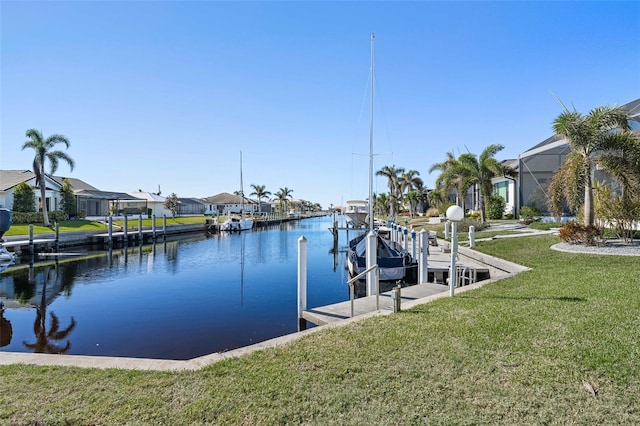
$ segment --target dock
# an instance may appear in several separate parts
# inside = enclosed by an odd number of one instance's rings
[[[302,313],[302,318],[311,323],[318,325],[324,325],[346,320],[351,318],[351,301],[345,301],[316,308],[308,309]],[[391,291],[382,293],[378,297],[374,296],[359,297],[353,300],[354,316],[359,316],[380,310],[393,310],[394,302]],[[446,295],[449,291],[447,285],[432,283],[426,283],[401,288],[401,303],[408,302],[439,294]]]

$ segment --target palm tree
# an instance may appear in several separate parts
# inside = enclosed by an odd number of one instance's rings
[[[383,176],[388,178],[389,197],[390,215],[392,218],[395,217],[396,209],[398,202],[401,197],[400,190],[400,176],[405,172],[404,168],[396,168],[394,164],[391,166],[385,166],[380,170],[376,172],[376,176]]]
[[[261,200],[264,198],[268,198],[268,196],[272,195],[271,192],[267,191],[265,185],[259,185],[251,184],[250,186],[252,187],[254,191],[249,195],[251,196],[255,196],[258,198],[259,208],[259,213],[261,213]]]
[[[57,134],[52,135],[45,139],[40,131],[33,129],[26,130],[26,136],[30,139],[23,144],[22,149],[31,148],[35,150],[35,155],[33,163],[33,169],[37,183],[40,189],[44,226],[50,227],[46,201],[45,163],[48,158],[50,165],[50,174],[54,174],[57,169],[60,160],[66,161],[72,171],[74,167],[74,160],[64,152],[52,149],[59,143],[63,143],[68,148],[70,144],[69,140],[65,136]]]
[[[575,110],[570,111],[566,108],[553,122],[553,130],[557,136],[566,140],[571,149],[565,158],[557,173],[553,176],[549,186],[548,204],[555,215],[560,215],[563,200],[573,212],[584,207],[584,226],[594,225],[594,214],[592,170],[596,166],[611,174],[621,185],[623,190],[633,190],[639,171],[637,165],[628,164],[630,160],[637,161],[640,148],[638,137],[631,132],[627,114],[620,107],[602,106],[592,110],[585,116]]]
[[[485,202],[485,195],[490,195],[492,192],[492,179],[498,176],[504,176],[515,177],[517,174],[515,170],[510,167],[504,165],[493,157],[505,147],[498,144],[492,144],[483,150],[479,157],[470,153],[462,154],[458,159],[459,166],[456,169],[459,175],[463,177],[464,186],[471,185],[477,185],[479,192],[479,204],[482,224],[486,221]]]
[[[279,203],[284,206],[284,210],[287,210],[288,204],[288,198],[292,198],[292,196],[293,190],[286,187],[282,188],[279,188],[279,191],[274,194]]]
[[[374,192],[373,196],[374,204],[373,203],[374,211],[383,216],[388,216],[389,214],[390,205],[388,195],[384,193],[377,195]]]
[[[417,190],[423,186],[423,180],[419,176],[419,172],[415,170],[410,170],[399,175],[399,193],[401,198],[399,201],[401,202],[405,192],[407,193],[407,196],[413,191]],[[418,194],[415,194],[410,201],[410,213],[413,217],[413,211],[419,200]]]
[[[449,199],[448,195],[452,189],[456,189],[456,204],[460,204],[459,199],[462,194],[462,207],[464,210],[464,195],[469,187],[464,184],[464,179],[459,173],[460,169],[460,165],[453,152],[446,152],[447,159],[445,161],[431,165],[429,169],[429,173],[438,170],[442,173],[436,178],[435,184],[436,188],[441,195],[442,201],[443,203]]]

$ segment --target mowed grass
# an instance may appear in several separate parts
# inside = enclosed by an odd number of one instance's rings
[[[549,249],[558,239],[548,235],[479,242],[478,249],[528,266],[534,269],[472,291],[461,293],[396,314],[363,320],[344,327],[311,334],[289,345],[258,352],[243,358],[224,361],[199,371],[174,373],[87,369],[17,365],[0,367],[0,424],[165,424],[170,425],[203,424],[320,424],[324,425],[507,424],[640,424],[640,282],[638,257],[583,255],[556,252]]]
[[[82,220],[67,220],[59,223],[59,233],[74,232],[106,232],[108,227],[106,222]],[[205,224],[207,217],[203,216],[179,216],[175,218],[167,217],[166,221],[167,226],[187,224]],[[10,229],[5,234],[6,236],[25,235],[29,235],[29,224],[12,224]],[[34,235],[52,233],[56,231],[53,222],[51,227],[46,227],[42,224],[34,224]],[[139,221],[137,217],[132,217],[128,219],[127,228],[131,230],[137,230],[139,225]],[[124,225],[124,220],[113,220],[114,229],[121,229]],[[151,227],[154,219],[142,219],[142,227]],[[155,222],[157,227],[163,226],[163,218],[156,218]]]

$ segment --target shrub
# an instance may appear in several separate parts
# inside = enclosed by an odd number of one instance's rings
[[[432,207],[427,210],[426,215],[428,217],[439,217],[440,213],[440,211],[436,208]]]
[[[569,221],[560,228],[559,237],[562,241],[572,244],[594,245],[597,238],[602,236],[602,230],[596,226],[587,226],[575,221]]]
[[[498,195],[490,195],[487,199],[487,215],[488,219],[496,220],[503,218],[504,212],[506,206],[506,202],[502,196]]]
[[[541,215],[541,210],[534,206],[523,206],[520,210],[520,217],[521,221],[527,224],[538,220]]]
[[[511,220],[514,219],[515,216],[513,215],[515,214],[509,213],[505,215],[505,219]]]
[[[12,209],[14,212],[31,213],[36,211],[35,196],[33,187],[29,185],[24,182],[21,182],[15,187],[13,195],[13,204]]]
[[[40,224],[44,222],[43,214],[42,212],[32,213],[16,212],[14,211],[12,215],[12,223],[17,224]],[[54,211],[49,213],[49,218],[51,222],[60,222],[68,220],[68,215],[61,211]]]

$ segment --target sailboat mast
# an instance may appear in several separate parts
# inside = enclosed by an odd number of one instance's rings
[[[374,205],[373,194],[373,146],[374,114],[374,80],[375,76],[374,69],[374,33],[371,33],[371,62],[370,71],[371,75],[370,77],[371,83],[370,106],[370,139],[369,162],[369,228],[372,232],[374,228],[373,203]]]
[[[240,181],[241,185],[240,194],[242,198],[241,203],[241,217],[244,217],[244,196],[243,183],[242,164],[242,151],[240,151]]]

